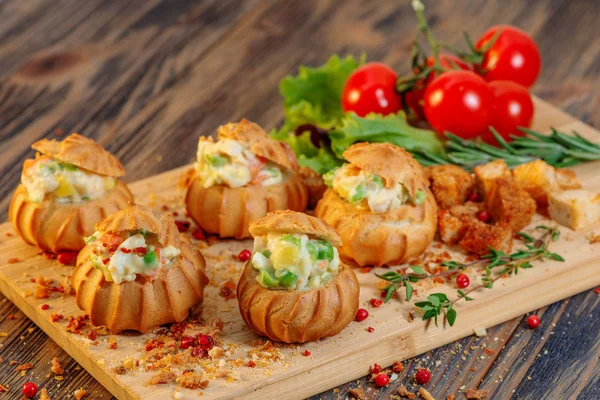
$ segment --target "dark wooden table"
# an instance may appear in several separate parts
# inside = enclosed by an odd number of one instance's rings
[[[408,0],[295,0],[199,1],[151,0],[120,1],[88,0],[84,1],[0,0],[0,221],[6,220],[10,196],[19,181],[23,159],[32,155],[29,145],[38,139],[76,131],[96,139],[123,160],[130,182],[192,161],[198,136],[211,133],[220,124],[246,117],[270,129],[282,122],[282,104],[278,92],[278,81],[302,64],[320,65],[333,53],[367,53],[370,60],[382,60],[402,72],[407,70],[410,45],[416,26]],[[362,379],[314,397],[319,398],[345,397],[349,388],[363,385],[369,398],[389,397],[402,383],[411,389],[417,366],[430,368],[433,378],[426,388],[438,399],[458,393],[461,388],[490,389],[493,398],[600,399],[600,321],[598,310],[599,295],[592,290],[538,311],[543,323],[537,330],[527,330],[522,316],[491,329],[485,338],[469,337],[407,361],[399,379],[381,392]],[[514,24],[530,32],[539,44],[544,65],[534,93],[597,128],[600,124],[600,37],[599,33],[600,2],[596,0],[554,0],[440,1],[429,1],[428,16],[439,37],[459,45],[463,29],[477,36],[494,23]],[[66,399],[79,387],[85,388],[93,399],[113,397],[5,298],[0,295],[0,331],[9,335],[0,339],[0,384],[11,386],[9,393],[0,393],[1,399],[20,399],[20,386],[29,379],[48,389],[52,399]],[[68,370],[62,383],[49,376],[49,361],[55,355]],[[8,361],[32,362],[35,366],[23,378]]]

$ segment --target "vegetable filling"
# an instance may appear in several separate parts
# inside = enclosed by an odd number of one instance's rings
[[[269,186],[281,183],[284,178],[284,174],[277,165],[257,156],[242,146],[239,142],[229,139],[223,139],[214,143],[210,141],[201,139],[198,144],[197,159],[195,167],[199,177],[205,188],[220,184],[225,184],[231,187],[241,187],[249,184],[259,184],[263,186]]]
[[[303,291],[319,287],[337,275],[340,263],[338,250],[325,240],[309,238],[307,234],[289,234],[269,233],[266,237],[255,237],[252,265],[259,273],[257,280],[262,286],[271,289],[285,289]]]
[[[86,244],[91,244],[93,248],[90,258],[94,267],[102,271],[106,280],[120,283],[135,280],[137,275],[150,277],[156,274],[160,268],[168,266],[179,256],[180,250],[173,246],[159,247],[154,234],[143,231],[125,233],[125,238],[121,235],[110,233],[95,232],[92,236],[85,238]]]
[[[399,182],[390,188],[386,187],[383,180],[380,176],[367,172],[351,164],[346,164],[327,173],[323,177],[326,185],[331,188],[341,197],[347,201],[361,208],[369,209],[374,212],[381,213],[395,209],[404,204],[410,202],[417,204],[421,204],[425,199],[425,192],[418,190],[413,200],[405,186]]]
[[[116,181],[113,177],[103,176],[80,169],[72,164],[61,162],[50,157],[44,155],[26,166],[23,171],[21,180],[33,202],[40,202],[46,199],[50,199],[58,203],[76,203],[102,198],[116,186]]]

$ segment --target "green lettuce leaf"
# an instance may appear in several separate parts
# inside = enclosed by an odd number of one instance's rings
[[[432,131],[413,127],[408,124],[404,112],[382,116],[378,114],[370,114],[364,118],[357,116],[353,111],[345,114],[340,125],[329,133],[332,150],[336,156],[341,157],[343,152],[352,144],[358,142],[388,142],[403,148],[408,151],[424,150],[436,154],[444,154],[444,148],[442,140]]]
[[[343,59],[334,54],[322,67],[310,67],[300,66],[298,76],[287,76],[280,83],[280,92],[284,99],[285,120],[284,129],[291,130],[303,124],[311,124],[324,129],[330,129],[338,125],[344,114],[341,104],[341,97],[345,82],[353,71],[365,62],[365,56],[358,60],[351,56],[347,56]]]
[[[288,133],[284,128],[279,131],[271,131],[270,134],[272,138],[283,141],[289,145],[296,154],[300,166],[312,168],[317,173],[322,174],[340,165],[343,161],[338,159],[329,148],[322,147],[318,148],[312,143],[311,138],[310,131],[303,132],[301,135],[295,135],[294,131]]]

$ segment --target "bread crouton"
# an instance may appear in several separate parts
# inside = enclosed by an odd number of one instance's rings
[[[470,173],[455,165],[440,165],[425,168],[426,174],[430,182],[430,186],[433,194],[440,209],[448,209],[452,206],[464,203],[472,192],[474,188],[474,178]]]
[[[449,245],[456,244],[462,237],[466,231],[467,225],[462,219],[451,214],[449,210],[440,210],[438,213],[438,228],[442,242]]]
[[[535,200],[540,212],[546,212],[548,204],[548,195],[549,193],[560,189],[554,168],[542,160],[536,160],[516,167],[513,171],[513,176],[517,184],[523,189],[529,193],[531,197]]]
[[[484,199],[486,199],[489,192],[492,188],[493,182],[497,179],[502,177],[511,178],[512,174],[504,160],[498,159],[483,165],[478,166],[473,169],[475,176],[475,183],[477,191],[482,197]]]
[[[498,178],[494,183],[485,202],[488,211],[493,221],[509,225],[514,232],[518,232],[530,223],[536,210],[536,204],[532,197],[523,189],[516,184],[513,179],[503,178]]]
[[[581,183],[577,177],[575,172],[569,169],[562,168],[555,169],[557,181],[559,186],[561,190],[581,189],[582,187]]]
[[[578,189],[551,193],[549,197],[549,213],[551,218],[561,224],[574,230],[578,230],[591,225],[600,223],[600,195],[586,190]]]
[[[438,228],[442,242],[450,245],[455,244],[463,237],[468,225],[472,220],[476,220],[476,215],[485,208],[484,207],[483,203],[478,203],[468,202],[462,205],[456,205],[447,210],[440,210],[438,213]]]
[[[490,225],[475,219],[469,223],[462,239],[458,242],[459,246],[468,252],[483,256],[489,254],[489,246],[493,247],[494,249],[508,253],[512,250],[513,234],[509,225],[505,223],[499,223],[494,225]]]

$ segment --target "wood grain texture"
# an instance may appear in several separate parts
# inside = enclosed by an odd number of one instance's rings
[[[416,25],[407,1],[370,2],[366,0],[332,1],[131,1],[57,1],[50,7],[42,0],[5,0],[0,3],[0,189],[0,221],[5,220],[10,195],[19,180],[21,161],[34,153],[28,150],[30,143],[43,136],[52,137],[55,129],[78,130],[99,140],[124,161],[130,181],[189,162],[194,157],[196,136],[212,131],[220,123],[246,115],[269,128],[278,124],[283,116],[276,85],[280,78],[302,64],[320,65],[332,52],[367,52],[371,60],[386,60],[401,72],[407,69],[408,48]],[[495,23],[512,23],[532,33],[541,49],[544,65],[534,93],[595,127],[600,126],[600,62],[597,57],[600,39],[595,33],[595,20],[600,11],[600,2],[589,0],[492,1],[445,0],[428,3],[430,20],[439,36],[452,43],[460,43],[462,29],[476,36]],[[504,364],[493,364],[493,355],[476,361],[479,369],[504,376],[501,382],[490,373],[476,373],[461,367],[451,374],[443,356],[454,348],[455,343],[413,359],[411,364],[431,367],[435,379],[445,371],[439,382],[432,382],[438,394],[446,394],[444,386],[460,382],[470,388],[484,378],[484,384],[508,394],[514,389],[520,398],[539,398],[542,387],[559,398],[566,386],[540,384],[580,373],[564,360],[563,346],[572,351],[579,346],[593,370],[573,386],[583,398],[598,398],[598,325],[581,316],[570,320],[579,307],[593,309],[598,297],[592,292],[549,307],[544,313],[553,312],[561,328],[545,343],[558,349],[538,349],[535,336],[516,336],[523,327],[519,319],[495,328],[500,342],[506,343]],[[67,383],[52,382],[57,393],[72,394],[73,382],[85,383],[100,398],[111,397],[82,370],[72,370]],[[19,355],[23,346],[18,334],[0,338],[0,356]],[[69,358],[40,333],[39,348],[50,348],[49,354]],[[591,325],[589,341],[578,342],[574,334],[587,320]],[[5,319],[12,312],[2,306],[0,332],[16,321]],[[536,368],[535,380],[526,380],[528,368],[544,360],[546,367]],[[333,398],[345,394],[351,384],[318,397]],[[518,349],[529,344],[536,357],[524,357]],[[31,372],[43,378],[47,370],[38,365]],[[0,365],[0,377],[12,370],[5,362]],[[34,325],[22,319],[21,333]],[[12,372],[9,379],[21,384],[25,381]],[[467,338],[457,343],[464,344],[486,340]],[[522,371],[509,376],[503,368]],[[48,363],[52,355],[41,357],[42,363]],[[475,356],[467,353],[464,357],[475,362]],[[20,398],[13,390],[7,398]],[[444,362],[437,368],[434,362],[440,358]],[[363,378],[359,384],[369,386]]]

